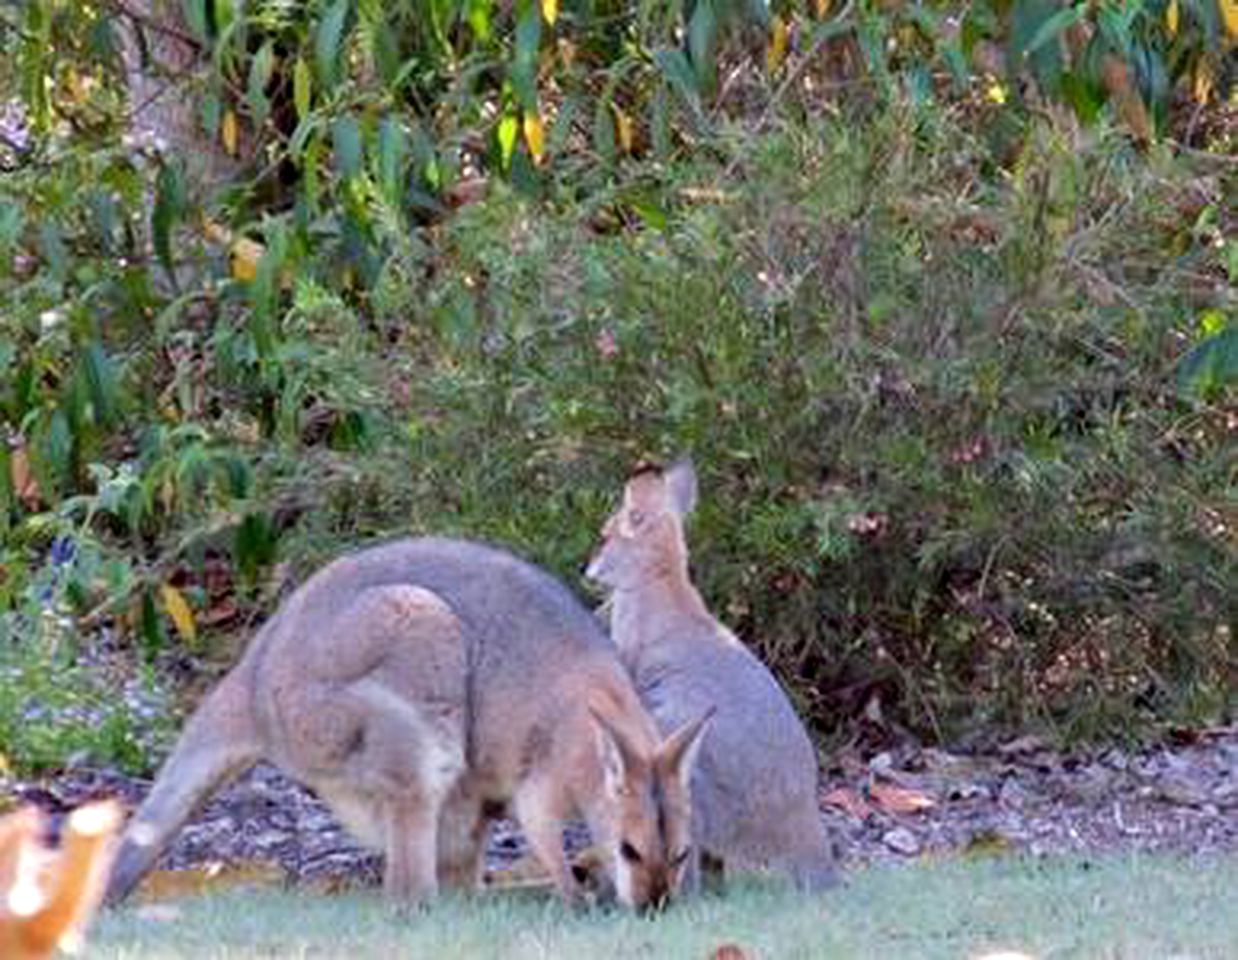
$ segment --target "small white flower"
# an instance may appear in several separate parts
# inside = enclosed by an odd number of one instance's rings
[[[47,333],[56,328],[63,321],[64,316],[62,311],[55,309],[49,309],[42,312],[39,317],[41,332]]]

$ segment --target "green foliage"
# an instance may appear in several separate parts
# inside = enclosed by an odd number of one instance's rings
[[[1096,733],[1142,718],[1214,716],[1234,684],[1233,427],[1235,250],[1232,168],[1155,142],[1225,95],[1228,34],[1211,0],[1068,5],[1036,0],[958,4],[495,2],[252,4],[188,1],[180,29],[199,43],[203,60],[175,92],[195,104],[202,142],[153,158],[126,142],[116,21],[97,6],[36,1],[0,19],[0,50],[21,66],[0,88],[25,106],[0,146],[0,617],[20,687],[37,689],[51,653],[32,639],[48,616],[75,618],[74,650],[108,635],[130,667],[201,655],[275,601],[286,560],[299,573],[371,537],[429,529],[502,539],[571,576],[585,558],[620,480],[637,456],[693,452],[705,478],[705,504],[692,532],[701,579],[715,607],[768,657],[823,726],[876,698],[917,728],[951,734],[969,722],[1061,722],[1067,732]],[[234,180],[203,185],[196,152],[242,153]],[[1226,149],[1228,130],[1188,120],[1194,142]],[[30,747],[28,763],[53,763],[56,750]],[[1055,99],[1088,125],[1066,123]]]

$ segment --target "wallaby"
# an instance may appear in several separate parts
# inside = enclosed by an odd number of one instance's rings
[[[817,807],[818,771],[814,747],[782,688],[763,664],[711,615],[689,576],[684,520],[697,501],[695,469],[686,460],[665,472],[653,466],[637,470],[624,489],[621,507],[604,525],[602,543],[587,568],[588,577],[609,589],[611,635],[644,703],[663,730],[673,729],[711,704],[718,707],[692,776],[693,834],[699,853],[690,869],[688,884],[699,886],[701,867],[767,866],[790,875],[802,889],[821,889],[837,882],[834,856]]]
[[[134,887],[176,830],[212,792],[262,758],[317,792],[358,839],[385,852],[384,890],[399,901],[426,901],[443,885],[471,888],[479,882],[488,820],[510,809],[563,897],[575,901],[582,891],[564,857],[561,832],[565,819],[580,815],[609,857],[610,881],[620,902],[637,907],[660,906],[679,888],[691,846],[688,779],[708,718],[707,710],[662,740],[596,618],[555,577],[501,549],[465,541],[427,538],[395,541],[337,559],[296,590],[255,636],[241,660],[200,705],[130,824],[110,883],[109,899],[121,898]]]

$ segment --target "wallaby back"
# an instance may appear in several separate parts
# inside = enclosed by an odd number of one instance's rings
[[[589,612],[552,576],[503,550],[465,541],[427,538],[392,542],[336,560],[302,585],[260,631],[242,660],[198,710],[133,822],[113,878],[112,895],[125,894],[191,812],[219,785],[257,759],[267,759],[317,791],[358,838],[387,852],[386,888],[397,897],[419,899],[433,895],[440,881],[470,886],[479,873],[487,818],[510,805],[564,896],[575,896],[575,884],[562,856],[561,831],[565,817],[583,815],[601,842],[611,844],[617,864],[624,839],[649,850],[647,869],[618,887],[622,898],[639,906],[665,897],[671,886],[665,829],[677,787],[657,767],[665,747],[603,632]]]
[[[703,852],[727,865],[769,866],[789,874],[803,888],[823,888],[836,880],[833,856],[817,806],[818,770],[814,747],[787,697],[768,669],[710,614],[689,577],[683,519],[696,502],[696,477],[689,464],[682,464],[665,473],[651,468],[640,472],[626,485],[622,505],[605,525],[602,545],[589,565],[589,575],[610,588],[612,636],[646,706],[665,731],[710,705],[718,707],[692,776],[693,832]]]

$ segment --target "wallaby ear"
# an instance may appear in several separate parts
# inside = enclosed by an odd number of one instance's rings
[[[596,734],[607,788],[613,793],[617,791],[624,783],[628,775],[636,764],[636,754],[626,736],[602,713],[590,705],[589,710]]]
[[[686,790],[705,734],[716,712],[716,706],[710,706],[699,718],[683,725],[666,738],[659,750],[659,757],[665,769],[679,779]]]
[[[664,475],[672,508],[682,518],[688,516],[695,508],[698,496],[698,482],[696,472],[691,459],[686,455],[669,468]]]

